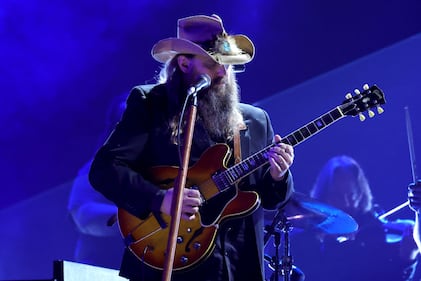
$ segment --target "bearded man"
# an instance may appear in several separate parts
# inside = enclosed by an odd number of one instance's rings
[[[133,281],[150,281],[161,280],[168,252],[167,245],[172,212],[173,197],[183,153],[189,143],[189,170],[187,174],[186,185],[181,188],[180,223],[172,269],[172,280],[217,281],[265,280],[264,272],[263,209],[276,209],[284,205],[293,192],[292,176],[289,170],[294,158],[293,147],[281,141],[281,137],[274,134],[270,120],[265,110],[239,102],[239,89],[235,77],[237,69],[254,58],[254,46],[251,40],[243,35],[228,35],[223,26],[221,18],[215,15],[209,16],[200,15],[179,19],[177,37],[161,40],[152,47],[152,57],[163,64],[156,84],[135,86],[127,100],[127,107],[116,127],[96,155],[90,170],[90,181],[93,187],[119,207],[119,224],[124,240],[126,249],[120,270],[121,275]],[[182,113],[194,103],[198,103],[191,143],[185,142],[189,119]]]

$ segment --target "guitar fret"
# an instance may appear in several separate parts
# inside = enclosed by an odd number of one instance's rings
[[[318,130],[317,126],[312,122],[307,126],[307,127],[310,133],[313,134],[317,132]]]
[[[302,142],[300,141],[304,140],[304,137],[298,129],[297,131],[296,131],[293,133],[295,138],[297,141],[297,143]]]
[[[231,175],[230,180],[231,184],[235,182],[240,176],[241,175],[241,171],[238,171],[238,165],[236,165],[232,167],[230,175]]]
[[[249,171],[249,166],[247,162],[245,162],[242,164],[243,170],[248,171]]]
[[[251,157],[250,159],[249,157],[247,161],[251,167],[255,167],[256,165],[256,161]]]
[[[316,119],[314,123],[318,129],[319,130],[323,129],[325,126],[325,124],[322,118],[317,118],[319,119]]]
[[[233,165],[233,171],[235,176],[234,177],[234,181],[237,177],[238,179],[241,174],[242,174],[241,167],[239,165],[235,165],[234,167]]]
[[[223,180],[224,189],[229,187],[230,186],[232,181],[231,182],[230,177],[223,176],[222,178]],[[231,175],[231,173],[228,173],[228,175]],[[226,175],[225,172],[224,175]]]
[[[261,153],[257,155],[257,159],[256,160],[257,166],[259,166],[263,164],[267,161],[268,158],[267,153],[269,149],[264,150],[262,153]]]
[[[333,121],[333,119],[331,115],[330,114],[329,112],[328,114],[326,114],[323,116],[322,117],[323,122],[327,125],[331,124]]]
[[[297,144],[298,142],[299,141],[295,138],[294,134],[290,134],[290,135],[286,137],[286,139],[289,143],[289,144],[293,146]]]
[[[301,129],[300,130],[301,135],[305,138],[309,137],[311,134],[311,133],[307,127],[306,125],[305,127],[304,127]]]
[[[330,110],[331,117],[332,115],[335,122],[337,120],[344,116],[342,112],[341,112],[339,108],[337,108],[331,111]]]
[[[289,139],[290,138],[285,138],[280,142],[282,142],[286,144],[292,145]]]
[[[228,178],[229,185],[232,185],[237,179],[241,178],[243,173],[240,166],[238,164],[233,166],[232,167],[227,169],[226,171]]]
[[[235,179],[236,178],[234,172],[235,174],[235,169],[234,171],[235,166],[227,170],[227,176],[229,177],[226,177],[228,181],[229,182],[233,182]]]
[[[239,163],[238,166],[239,170],[241,170],[241,171],[240,175],[245,174],[249,171],[249,166],[246,161],[245,162]]]

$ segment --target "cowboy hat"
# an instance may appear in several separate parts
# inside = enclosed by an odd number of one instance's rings
[[[158,41],[153,47],[151,52],[154,59],[159,62],[164,63],[171,59],[178,54],[188,54],[208,56],[220,64],[244,64],[251,61],[254,55],[254,46],[251,40],[246,35],[228,35],[223,26],[221,18],[216,15],[209,16],[201,15],[197,15],[184,18],[178,20],[177,38],[168,38]]]

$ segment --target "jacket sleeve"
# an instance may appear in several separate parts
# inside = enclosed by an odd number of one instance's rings
[[[274,181],[271,176],[269,170],[269,162],[257,172],[256,183],[256,190],[259,194],[261,199],[262,207],[269,210],[276,209],[286,204],[286,203],[290,198],[294,190],[293,180],[291,172],[289,170],[282,181]],[[272,144],[274,139],[274,133],[269,116],[265,110],[255,107],[249,107],[249,123],[250,139],[252,150],[260,150]]]
[[[134,215],[140,218],[144,218],[151,212],[158,214],[165,192],[155,185],[145,179],[135,165],[141,156],[149,137],[148,116],[148,109],[146,93],[142,88],[138,87],[132,90],[127,100],[127,106],[122,118],[104,144],[97,152],[90,167],[89,178],[90,182],[93,187],[107,198],[115,203],[117,207],[122,208]]]

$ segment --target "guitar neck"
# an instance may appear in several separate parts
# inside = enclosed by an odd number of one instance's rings
[[[281,142],[294,146],[300,143],[326,128],[337,121],[345,116],[339,107],[335,108],[316,119],[303,126],[282,139]]]
[[[280,142],[295,146],[321,131],[345,116],[340,107],[337,107],[319,117],[291,133],[282,139]],[[229,168],[217,176],[225,178],[221,181],[228,183],[226,186],[232,185],[268,162],[268,151],[273,147],[277,145],[277,142],[266,147],[260,151],[250,156],[239,163]]]

